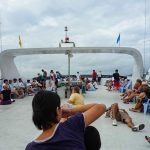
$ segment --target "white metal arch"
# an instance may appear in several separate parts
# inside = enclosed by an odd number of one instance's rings
[[[24,55],[43,54],[64,54],[69,50],[71,50],[72,53],[116,53],[127,54],[132,56],[134,60],[133,72],[132,77],[134,80],[143,76],[143,61],[142,57],[140,53],[137,49],[126,47],[52,47],[50,48],[28,48],[14,49],[10,49],[3,51],[0,55],[0,66],[2,77],[3,78],[11,79],[14,78],[19,78],[20,76],[20,75],[16,66],[14,62],[14,58],[17,56]]]

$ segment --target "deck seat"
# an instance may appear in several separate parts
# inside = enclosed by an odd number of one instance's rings
[[[127,84],[128,85],[122,86],[121,86],[119,91],[122,93],[124,93],[127,89],[131,89],[132,81],[130,79]]]
[[[147,99],[147,102],[143,103],[144,111],[144,115],[148,114],[147,113],[150,109],[150,99]]]

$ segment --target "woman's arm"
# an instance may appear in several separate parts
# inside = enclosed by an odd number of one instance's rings
[[[71,104],[75,104],[71,101],[70,100],[66,101]]]
[[[106,106],[103,104],[89,104],[85,105],[82,106],[78,107],[77,107],[70,109],[63,108],[62,110],[63,114],[63,117],[68,117],[73,115],[78,112],[83,113],[84,117],[85,125],[87,126],[89,125],[96,120],[105,113],[106,109]]]

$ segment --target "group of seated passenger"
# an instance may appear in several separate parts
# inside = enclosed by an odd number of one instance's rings
[[[96,91],[94,90],[98,89],[98,85],[96,81],[92,80],[90,80],[87,78],[81,77],[81,79],[79,79],[83,82],[81,83],[84,84],[87,91]]]
[[[86,93],[86,91],[96,91],[94,90],[98,89],[98,85],[96,81],[92,80],[90,80],[86,77],[82,76],[81,75],[77,83],[75,84],[76,83],[71,83],[71,86],[79,86],[81,88],[82,92],[82,93]]]
[[[46,90],[57,93],[57,84],[56,86],[55,81],[51,80],[50,80],[47,87],[46,86]]]
[[[149,87],[147,82],[145,81],[143,81],[139,79],[137,79],[135,84],[133,88],[134,89],[127,89],[126,92],[121,95],[122,97],[123,103],[128,104],[129,104],[129,102],[135,101],[135,103],[134,107],[133,107],[128,110],[135,112],[143,112],[143,103],[147,102],[147,99],[150,98],[150,87]]]
[[[105,85],[107,88],[106,90],[110,91],[115,90],[117,89],[114,87],[114,80],[113,82],[112,78],[108,80],[106,80]],[[128,84],[130,80],[124,78],[120,78],[118,90],[121,88],[119,87],[124,87]]]
[[[31,95],[36,92],[40,90],[41,86],[42,85],[33,79],[33,80],[32,84],[28,79],[26,83],[21,80],[23,79],[19,78],[18,81],[15,77],[13,80],[8,80],[6,79],[4,80],[2,86],[1,84],[0,95],[0,105],[5,105],[10,104],[16,100],[13,99],[18,99],[26,97],[24,96],[27,95]]]
[[[120,96],[123,96],[122,99],[124,103],[129,103],[131,101],[133,97],[137,96],[141,93],[143,86],[146,86],[144,85],[143,85],[141,79],[137,79],[135,84],[133,88],[134,89],[127,89],[125,93]]]

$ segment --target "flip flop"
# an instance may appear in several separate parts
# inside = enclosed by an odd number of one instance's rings
[[[123,103],[128,104],[130,103],[126,101],[122,101],[124,102]]]
[[[129,108],[129,111],[136,112],[141,112],[139,110],[135,110],[134,108]]]
[[[150,144],[150,137],[149,136],[145,136],[145,138]]]

